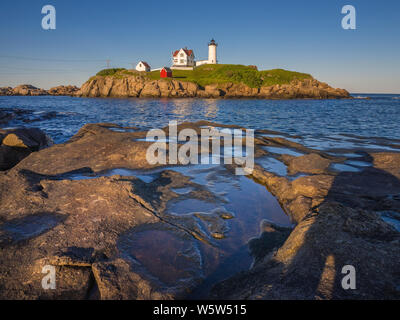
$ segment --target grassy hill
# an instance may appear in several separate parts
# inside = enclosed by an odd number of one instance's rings
[[[185,81],[194,82],[201,86],[204,86],[210,84],[231,82],[236,83],[243,83],[251,87],[255,87],[268,86],[278,84],[283,84],[290,83],[292,80],[299,79],[313,78],[308,74],[278,69],[259,71],[250,66],[225,64],[217,64],[215,65],[203,65],[198,67],[193,70],[173,70],[173,78],[180,81]],[[124,69],[106,69],[99,72],[97,75],[102,76],[112,76],[120,78],[129,75],[139,74],[137,72]],[[160,71],[153,71],[148,73],[139,73],[149,79],[154,80],[160,79]]]

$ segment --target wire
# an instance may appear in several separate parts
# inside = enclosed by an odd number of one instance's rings
[[[40,58],[24,57],[20,56],[0,55],[0,58],[5,58],[21,60],[43,61],[50,62],[48,61],[59,62],[103,62],[107,60],[107,59],[98,60],[96,59],[81,59],[77,60],[71,59],[58,59]]]
[[[85,71],[89,72],[93,72],[93,68],[92,70],[72,69],[54,69],[30,68],[21,67],[5,66],[0,66],[0,73],[2,69],[11,70],[33,71],[48,72],[46,71],[57,72],[69,72],[74,71],[81,72]]]

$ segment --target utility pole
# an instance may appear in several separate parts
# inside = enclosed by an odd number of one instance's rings
[[[109,59],[106,60],[107,69],[109,69],[110,68],[110,64],[111,60]]]
[[[130,63],[130,64],[132,67],[132,69],[135,69],[135,65],[137,64],[133,63]]]

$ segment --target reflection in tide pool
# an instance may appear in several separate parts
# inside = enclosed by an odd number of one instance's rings
[[[282,162],[274,158],[270,157],[263,157],[255,160],[256,164],[258,164],[262,166],[265,170],[276,174],[282,176],[286,176],[287,174],[287,169],[286,165]]]
[[[201,256],[197,245],[195,241],[186,235],[179,232],[171,232],[161,226],[155,226],[155,229],[141,230],[132,230],[121,237],[118,242],[119,249],[126,255],[138,261],[145,268],[145,272],[151,276],[155,276],[166,285],[172,287],[179,286],[180,282],[191,281],[198,279],[202,276],[202,265]]]
[[[122,251],[135,259],[144,266],[149,274],[169,286],[175,285],[187,278],[191,278],[196,284],[190,297],[205,297],[214,284],[240,271],[249,269],[253,260],[250,255],[247,243],[252,238],[258,236],[260,223],[265,219],[282,226],[292,226],[289,218],[284,212],[275,198],[269,193],[265,187],[244,176],[234,176],[223,165],[203,165],[176,166],[148,171],[139,172],[141,176],[149,175],[153,179],[166,169],[175,171],[191,178],[191,181],[205,188],[216,195],[216,199],[200,199],[190,196],[195,187],[172,189],[179,197],[168,203],[165,213],[159,212],[165,221],[170,221],[173,216],[173,224],[178,226],[188,219],[195,222],[200,230],[209,235],[209,243],[201,241],[188,234],[181,235],[182,230],[163,229],[157,226],[153,229],[149,226],[147,231],[133,232],[120,240],[120,247]],[[119,174],[133,174],[128,170],[113,170]],[[189,253],[195,249],[199,253],[199,257]],[[214,238],[213,232],[224,236]],[[179,223],[181,217],[186,219]]]
[[[144,268],[144,272],[157,279],[169,287],[177,285],[182,282],[193,281],[194,290],[191,294],[192,298],[205,297],[214,284],[251,266],[253,259],[249,252],[248,243],[250,239],[259,235],[261,221],[266,220],[281,226],[292,227],[290,219],[284,212],[277,201],[265,187],[244,176],[236,176],[223,165],[210,164],[204,165],[170,166],[146,171],[118,168],[99,173],[82,173],[69,176],[72,180],[88,179],[115,175],[134,176],[149,184],[155,183],[164,170],[174,171],[190,178],[191,183],[190,187],[174,188],[170,189],[178,196],[167,203],[166,209],[157,213],[166,222],[171,221],[171,226],[167,223],[160,225],[146,225],[147,230],[134,229],[119,239],[119,249],[126,255],[135,260]],[[208,241],[203,241],[184,231],[188,228],[187,223],[199,230],[205,235]],[[193,194],[196,188],[203,188],[211,193],[215,198],[200,199]]]
[[[187,199],[174,203],[170,206],[168,211],[173,214],[185,214],[195,212],[209,212],[215,209],[215,204],[203,201],[196,199]]]
[[[339,163],[335,163],[330,165],[331,169],[332,169],[339,172],[360,172],[362,169],[349,165]]]
[[[348,164],[353,166],[362,167],[367,167],[372,166],[372,163],[371,162],[359,161],[353,160],[352,160],[345,161],[345,164]]]
[[[234,213],[234,218],[227,220],[224,224],[228,228],[223,239],[214,241],[216,246],[211,246],[201,242],[199,244],[203,262],[204,278],[203,282],[190,296],[194,298],[206,296],[212,285],[242,270],[246,270],[251,266],[252,258],[249,253],[247,243],[252,238],[259,234],[259,227],[262,220],[267,220],[282,226],[292,226],[289,218],[283,211],[278,202],[268,191],[265,187],[244,176],[235,176],[222,166],[210,165],[205,168],[201,166],[188,166],[169,168],[192,178],[192,181],[202,185],[215,194],[223,197],[219,203],[213,203],[186,198],[181,201],[174,201],[168,209],[168,213],[175,214],[195,215],[199,211],[204,213],[212,219],[213,210],[223,210]],[[198,220],[203,229],[207,229],[207,221]]]
[[[296,157],[304,155],[303,153],[296,151],[295,151],[292,149],[287,148],[283,147],[271,147],[267,146],[262,148],[269,152],[279,154],[286,154],[291,155]]]

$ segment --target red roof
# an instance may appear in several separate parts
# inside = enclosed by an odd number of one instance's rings
[[[191,56],[193,54],[193,50],[185,49],[181,49],[189,56]],[[178,52],[179,54],[180,49],[178,50],[176,50],[173,54],[174,57],[177,56]]]

